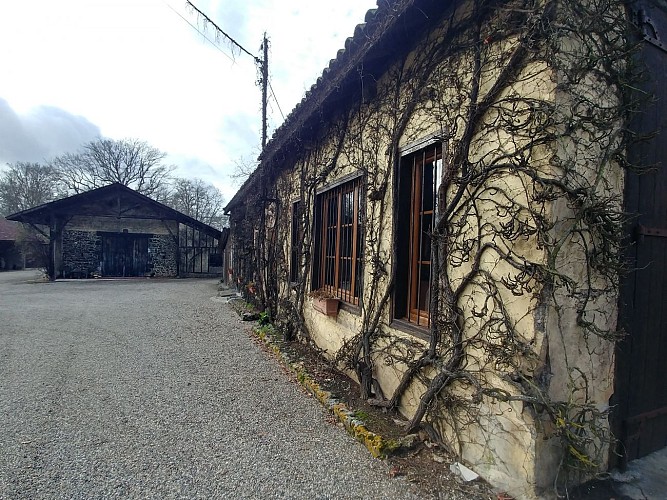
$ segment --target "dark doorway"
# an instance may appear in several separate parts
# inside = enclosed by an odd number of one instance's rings
[[[102,252],[103,264],[102,272],[103,276],[120,277],[145,276],[148,270],[148,256],[149,236],[142,234],[118,233],[104,233],[102,236],[102,244],[103,248]]]
[[[617,347],[614,431],[621,442],[617,452],[621,463],[640,457],[667,446],[667,377],[665,373],[667,354],[667,170],[667,131],[662,130],[667,112],[667,93],[664,86],[664,79],[667,74],[667,49],[659,40],[667,36],[667,12],[648,0],[634,3],[633,16],[645,35],[641,56],[642,61],[652,78],[647,90],[656,100],[647,105],[634,128],[645,134],[658,133],[652,139],[634,146],[629,153],[632,162],[645,167],[645,172],[640,174],[629,172],[626,178],[626,209],[633,218],[627,260],[634,271],[622,280],[620,311],[621,325],[628,335]]]

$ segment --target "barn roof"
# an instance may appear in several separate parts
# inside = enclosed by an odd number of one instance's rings
[[[140,219],[171,220],[187,225],[215,238],[221,238],[223,232],[150,198],[120,183],[112,184],[40,205],[8,216],[7,219],[25,223],[41,225],[50,225],[53,216],[60,217],[86,216],[127,219]]]

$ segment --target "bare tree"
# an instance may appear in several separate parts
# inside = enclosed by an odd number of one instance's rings
[[[225,201],[221,192],[214,186],[205,182],[200,179],[192,179],[178,178],[173,182],[171,194],[167,200],[167,204],[179,211],[209,225],[220,228],[225,225],[225,218],[223,215],[223,206]]]
[[[259,154],[259,152],[254,158],[251,156],[245,156],[234,160],[234,171],[228,175],[234,185],[240,186],[247,180],[257,167],[257,160],[255,160]]]
[[[54,200],[61,192],[56,171],[52,167],[36,163],[18,162],[13,164],[8,164],[6,170],[0,173],[0,212],[5,215],[21,211]]]
[[[69,192],[78,193],[117,182],[127,186],[149,196],[159,192],[168,181],[172,167],[164,164],[165,153],[143,141],[136,139],[113,140],[99,138],[85,145],[80,152],[64,154],[53,159],[51,164],[58,174],[63,184]]]
[[[16,241],[17,245],[25,259],[25,263],[27,267],[34,267],[43,268],[48,276],[53,272],[51,262],[49,257],[50,253],[49,239],[34,226],[23,224],[19,229]]]

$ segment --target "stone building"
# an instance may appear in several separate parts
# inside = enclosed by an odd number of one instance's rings
[[[408,420],[407,431],[426,430],[497,487],[523,499],[545,496],[667,445],[667,390],[660,366],[667,353],[664,279],[667,187],[661,121],[667,111],[662,86],[666,56],[660,37],[667,22],[663,2],[590,1],[380,0],[261,152],[260,165],[226,207],[231,219],[229,280],[251,285],[286,337],[309,339],[358,380],[360,393],[373,404],[399,412]],[[319,304],[324,298],[337,304],[329,313]]]
[[[103,187],[45,204],[11,215],[8,219],[31,225],[50,242],[49,274],[51,278],[122,277],[157,277],[220,276],[223,269],[222,254],[227,234],[147,197],[119,183],[115,183]]]

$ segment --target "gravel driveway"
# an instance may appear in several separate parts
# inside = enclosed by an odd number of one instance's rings
[[[216,282],[211,280],[62,281],[53,283],[26,283],[33,273],[0,273],[0,498],[372,498],[411,498],[416,492],[402,478],[389,478],[387,464],[371,458],[368,452],[340,429],[327,423],[325,411],[288,379],[275,362],[250,341],[244,326],[226,304],[214,301]]]

